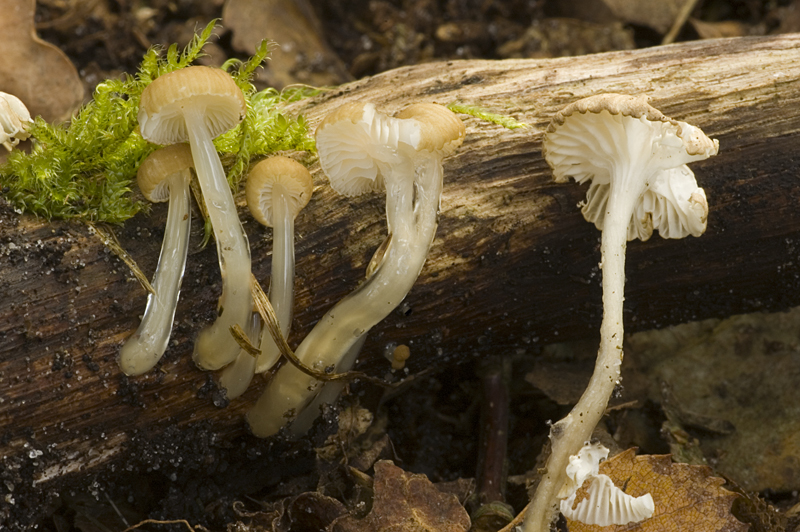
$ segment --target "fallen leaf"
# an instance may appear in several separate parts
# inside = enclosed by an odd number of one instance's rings
[[[602,527],[580,523],[567,519],[568,531],[573,532],[609,532],[613,531],[640,532],[677,532],[688,530],[695,532],[745,532],[749,527],[737,520],[730,512],[732,503],[739,496],[720,487],[725,481],[712,475],[711,469],[707,467],[673,463],[669,455],[650,455],[636,456],[633,450],[629,449],[600,464],[600,473],[608,475],[618,487],[635,498],[650,492],[654,500],[655,511],[652,517],[636,524]],[[579,502],[585,498],[585,489],[581,487],[575,501]]]
[[[372,511],[363,519],[357,519],[346,517],[336,522],[332,528],[332,532],[466,532],[470,527],[470,520],[466,511],[454,495],[440,492],[425,475],[408,473],[396,466],[390,461],[380,461],[375,464],[374,495]]]
[[[692,18],[688,19],[701,39],[709,39],[735,37],[743,37],[751,34],[751,27],[743,22],[731,20],[730,21],[708,22]]]
[[[341,60],[322,38],[321,26],[307,0],[227,0],[223,10],[223,24],[233,32],[232,46],[238,50],[252,55],[262,40],[268,39],[277,43],[264,70],[258,73],[263,82],[279,89],[294,83],[303,83],[315,86],[339,85],[351,79]]]
[[[671,28],[681,9],[689,0],[667,0],[656,2],[649,0],[603,0],[607,7],[623,22],[647,26],[663,34]]]
[[[41,116],[48,121],[62,121],[68,119],[83,101],[84,89],[77,71],[65,54],[51,44],[41,40],[36,35],[34,25],[35,0],[0,0],[0,35],[3,35],[3,56],[0,62],[0,91],[15,95],[25,104],[32,116]]]

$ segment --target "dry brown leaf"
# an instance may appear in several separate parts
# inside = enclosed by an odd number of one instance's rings
[[[602,527],[567,520],[569,532],[609,532],[613,531],[640,532],[678,532],[689,530],[696,532],[745,532],[749,527],[738,521],[730,512],[731,506],[737,495],[720,487],[725,480],[712,476],[710,467],[673,463],[669,455],[649,455],[635,456],[634,450],[630,449],[600,464],[600,473],[608,475],[618,487],[635,498],[650,492],[654,500],[655,510],[653,517],[637,524]],[[584,499],[585,493],[583,489],[578,492],[577,502]]]
[[[259,72],[267,84],[280,89],[289,84],[303,83],[315,86],[339,85],[351,79],[340,59],[321,37],[321,26],[307,0],[227,0],[223,10],[223,22],[225,27],[233,31],[232,44],[236,49],[251,55],[262,40],[269,39],[279,45],[271,52],[271,59],[264,70]]]
[[[76,110],[83,100],[84,89],[77,71],[65,54],[53,45],[39,39],[35,33],[34,22],[35,0],[0,0],[0,33],[3,37],[3,52],[0,61],[0,91],[15,95],[23,101],[33,116],[41,116],[48,121],[64,121]]]
[[[466,511],[454,495],[440,492],[424,475],[407,473],[389,461],[380,461],[375,464],[374,497],[372,511],[363,519],[345,518],[336,522],[332,528],[332,532],[466,532],[470,527],[470,520]]]
[[[685,3],[692,0],[666,0],[655,2],[651,0],[603,0],[607,7],[623,22],[647,26],[661,33],[665,33],[670,29]]]
[[[706,22],[698,19],[690,18],[690,22],[701,39],[709,39],[735,37],[743,37],[751,34],[751,27],[743,22],[733,20],[714,22]]]

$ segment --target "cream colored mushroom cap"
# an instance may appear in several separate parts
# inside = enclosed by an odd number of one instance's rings
[[[246,185],[246,200],[251,213],[256,220],[263,225],[273,227],[272,214],[272,196],[274,187],[279,184],[289,196],[288,207],[293,218],[308,204],[313,191],[313,180],[305,166],[289,158],[281,156],[276,156],[264,160],[255,165],[249,173]]]
[[[565,182],[570,176],[580,183],[590,179],[603,178],[609,171],[608,159],[616,158],[618,154],[624,156],[628,146],[622,142],[624,123],[612,117],[631,119],[631,124],[650,124],[653,129],[652,136],[666,148],[672,148],[674,153],[666,156],[683,159],[665,167],[676,167],[689,162],[703,160],[718,153],[719,141],[710,139],[698,128],[689,124],[671,119],[647,103],[648,99],[645,95],[636,96],[610,93],[587,97],[568,105],[554,116],[546,131],[543,143],[543,155],[553,170],[556,182]],[[676,143],[671,142],[670,138],[678,138]]]
[[[462,144],[465,136],[465,126],[461,119],[454,113],[442,105],[430,103],[416,103],[408,106],[395,114],[395,118],[417,120],[420,124],[420,138],[415,149],[439,153],[444,157],[449,155]]]
[[[351,102],[343,105],[333,111],[320,123],[315,132],[316,144],[321,166],[333,189],[340,194],[347,196],[356,196],[369,192],[377,192],[384,188],[384,174],[403,161],[397,148],[402,144],[408,144],[419,138],[419,122],[391,118],[376,110],[373,103]]]
[[[201,107],[206,125],[212,138],[216,137],[235,126],[244,118],[246,111],[246,102],[243,94],[229,74],[220,69],[202,66],[193,66],[162,75],[145,88],[141,96],[138,116],[140,131],[143,137],[151,142],[164,145],[188,141],[188,133],[183,116],[183,110],[188,107]]]
[[[175,174],[194,167],[191,151],[188,144],[182,143],[168,146],[151,153],[141,164],[137,173],[137,183],[142,193],[146,199],[152,202],[163,202],[169,200],[169,189],[166,181]]]

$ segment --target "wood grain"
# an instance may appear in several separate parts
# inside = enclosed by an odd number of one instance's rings
[[[721,142],[719,156],[692,166],[708,197],[711,212],[706,236],[675,241],[632,242],[628,254],[627,325],[629,331],[751,311],[783,309],[800,302],[800,34],[772,37],[704,41],[633,51],[549,60],[470,61],[427,64],[395,70],[343,86],[290,108],[315,124],[334,107],[351,100],[372,101],[390,113],[413,101],[474,103],[529,123],[531,128],[510,131],[468,117],[466,142],[446,163],[443,205],[437,238],[418,283],[400,309],[372,332],[359,363],[360,369],[381,376],[390,368],[382,350],[392,341],[411,345],[410,370],[450,364],[484,353],[531,352],[542,343],[595,335],[600,319],[599,233],[582,219],[576,206],[586,191],[573,184],[555,184],[541,154],[541,133],[554,113],[569,102],[599,92],[645,93],[664,114],[696,125]],[[227,408],[215,407],[211,376],[195,369],[190,359],[192,337],[213,318],[220,285],[214,249],[196,250],[200,231],[196,211],[192,243],[172,344],[161,367],[136,380],[122,377],[114,359],[122,341],[136,329],[146,296],[125,268],[82,224],[43,221],[19,215],[6,206],[0,212],[0,446],[6,457],[27,456],[32,449],[41,450],[32,473],[34,479],[53,479],[73,470],[89,471],[116,455],[134,433],[156,435],[171,427],[186,427],[203,421],[223,439],[245,431],[242,416],[263,382]],[[383,202],[378,196],[348,201],[332,193],[315,163],[315,196],[297,221],[297,311],[291,345],[295,345],[327,308],[356,286],[384,233]],[[157,205],[150,216],[139,215],[115,231],[146,273],[151,274],[157,260],[166,211]],[[241,209],[253,250],[255,276],[268,279],[270,235]]]

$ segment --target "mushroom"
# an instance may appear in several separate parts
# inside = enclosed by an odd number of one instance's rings
[[[367,280],[328,311],[296,349],[296,355],[305,365],[320,371],[347,371],[355,360],[354,347],[370,329],[388,315],[405,297],[419,275],[435,233],[442,186],[442,159],[460,146],[466,129],[460,119],[444,107],[433,104],[414,104],[391,118],[379,113],[372,104],[355,103],[343,106],[328,116],[317,128],[316,141],[321,165],[335,190],[351,195],[377,188],[382,181],[386,190],[387,225],[390,233],[389,244],[381,248],[382,257]],[[283,366],[247,416],[254,435],[265,437],[274,434],[289,420],[301,412],[318,392],[321,383],[292,366]],[[306,416],[305,425],[317,415],[318,411]]]
[[[169,202],[166,226],[159,259],[152,283],[154,291],[149,294],[144,314],[136,332],[126,340],[120,351],[119,366],[126,375],[133,376],[140,375],[150,370],[160,359],[166,350],[172,327],[187,256],[191,218],[189,185],[192,177],[191,170],[193,163],[188,144],[175,144],[153,152],[139,167],[137,181],[142,194],[151,202]]]
[[[25,126],[32,123],[32,119],[28,110],[21,100],[15,96],[4,92],[0,92],[0,142],[9,152],[22,140],[26,140],[30,136]]]
[[[707,205],[704,192],[697,185],[687,163],[705,159],[718,153],[718,141],[709,139],[699,128],[668,118],[647,103],[645,98],[614,94],[603,94],[575,101],[554,116],[545,134],[543,152],[557,182],[564,182],[571,176],[579,183],[592,181],[583,210],[585,217],[602,229],[601,256],[604,313],[601,328],[601,341],[593,376],[585,392],[570,413],[551,428],[551,453],[543,476],[526,514],[524,532],[546,532],[556,514],[557,493],[565,481],[565,470],[569,456],[574,454],[589,437],[604,413],[609,399],[619,380],[622,359],[625,253],[628,238],[649,238],[654,226],[658,228],[662,237],[679,238],[688,234],[699,235],[705,230]]]
[[[247,204],[254,218],[263,225],[273,227],[273,247],[271,277],[269,288],[269,298],[274,310],[283,336],[287,337],[291,326],[294,300],[295,254],[294,243],[294,219],[309,201],[313,191],[313,180],[305,166],[287,157],[277,156],[263,160],[253,167],[248,176],[246,187]],[[221,378],[221,384],[227,391],[228,399],[237,397],[246,390],[254,371],[260,373],[270,369],[280,357],[280,351],[265,326],[260,343],[261,353],[256,360],[249,354],[243,351],[238,355],[237,360],[224,371]]]
[[[241,349],[230,334],[230,327],[236,324],[245,327],[252,311],[252,298],[250,290],[250,253],[247,238],[237,213],[231,190],[212,139],[233,127],[243,119],[246,109],[244,96],[231,77],[221,69],[199,66],[193,66],[162,75],[150,84],[142,93],[138,117],[142,137],[157,144],[170,144],[189,141],[198,180],[214,233],[222,281],[222,292],[219,302],[219,315],[216,321],[201,332],[195,344],[193,357],[197,365],[204,369],[217,369],[233,361]]]
[[[655,511],[655,507],[652,495],[648,493],[638,497],[633,497],[614,485],[610,477],[599,473],[599,462],[607,458],[609,449],[598,443],[592,444],[587,441],[577,454],[570,457],[566,471],[567,481],[559,494],[563,498],[559,506],[564,517],[586,524],[599,526],[622,525],[639,522],[651,517]],[[586,491],[586,497],[576,504],[577,491],[588,479],[590,483]]]

